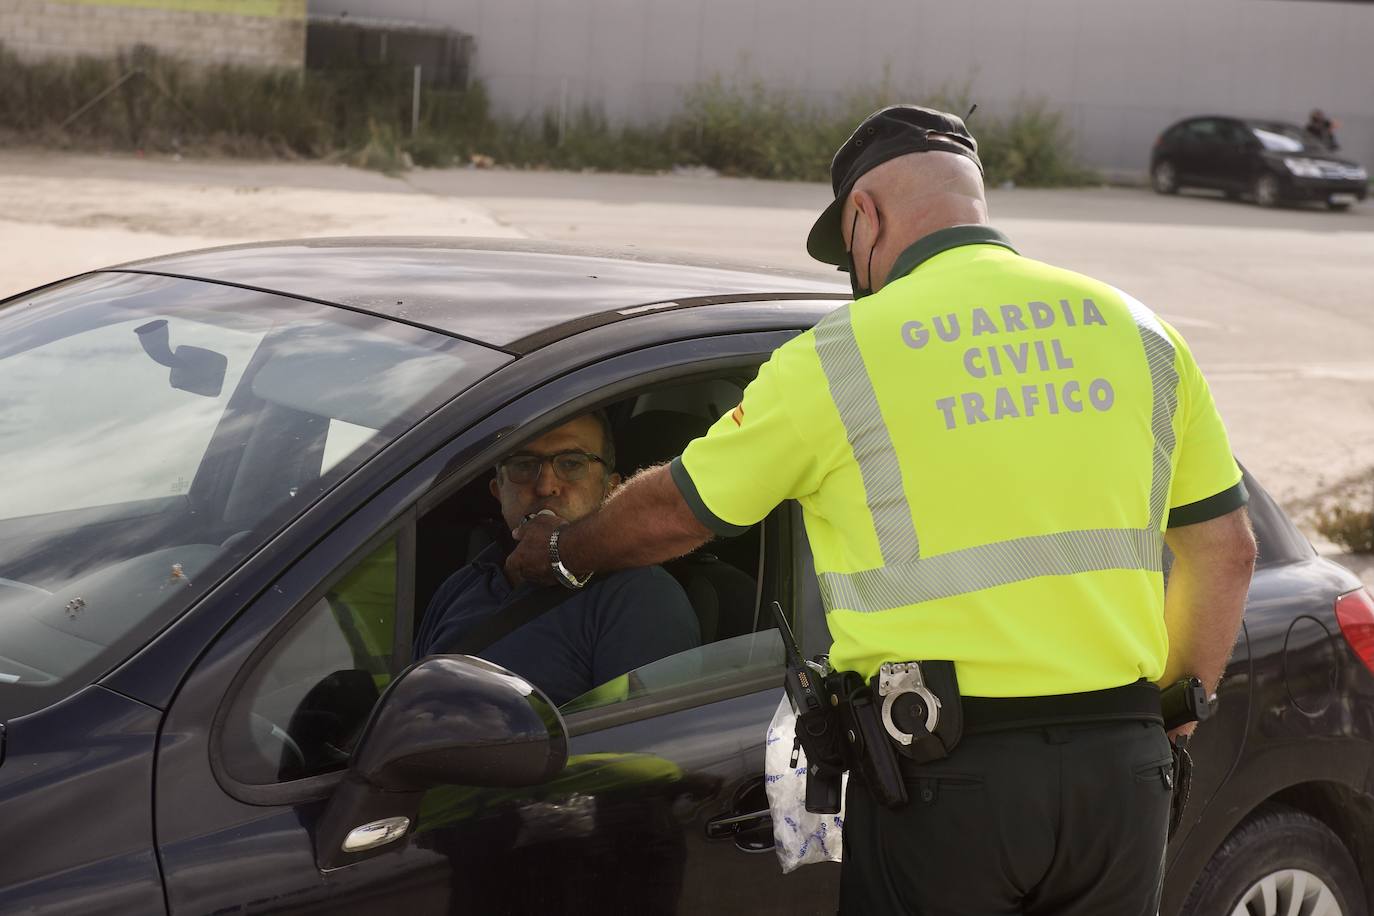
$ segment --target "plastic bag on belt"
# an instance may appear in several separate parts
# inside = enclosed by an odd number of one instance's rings
[[[839,814],[824,815],[808,812],[804,807],[807,763],[804,750],[797,748],[799,754],[795,767],[791,762],[794,745],[796,716],[785,693],[768,729],[765,748],[765,787],[772,819],[776,852],[785,874],[801,866],[821,862],[840,862],[842,855],[843,802]],[[843,778],[847,787],[847,773]]]

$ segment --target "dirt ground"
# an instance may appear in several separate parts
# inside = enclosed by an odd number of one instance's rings
[[[93,268],[172,251],[260,239],[340,235],[454,235],[572,240],[614,247],[659,249],[818,272],[804,252],[805,232],[830,195],[828,186],[685,175],[639,176],[468,170],[418,170],[392,177],[336,165],[185,160],[0,151],[0,297]],[[1208,377],[1242,459],[1309,533],[1311,508],[1369,474],[1374,456],[1374,202],[1339,215],[1308,207],[1271,210],[1199,195],[1162,198],[1140,189],[1101,188],[1051,191],[993,190],[989,198],[994,224],[1008,233],[1022,253],[1095,275],[1141,299],[1184,332]]]

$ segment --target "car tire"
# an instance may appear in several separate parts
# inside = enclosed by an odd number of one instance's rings
[[[1278,178],[1271,174],[1267,173],[1260,176],[1254,184],[1253,193],[1255,201],[1259,206],[1272,208],[1280,203],[1282,195],[1282,189]]]
[[[1151,181],[1153,189],[1160,194],[1176,194],[1179,188],[1176,169],[1168,159],[1162,159],[1154,165],[1151,171]]]
[[[1338,202],[1328,199],[1326,203],[1329,210],[1336,212],[1340,212],[1350,210],[1351,204],[1347,202]]]
[[[1351,855],[1333,831],[1315,817],[1283,805],[1268,802],[1238,826],[1211,858],[1183,905],[1182,916],[1278,916],[1284,914],[1307,916],[1318,913],[1345,916],[1368,916],[1361,877]],[[1292,900],[1300,892],[1304,899],[1295,907]]]

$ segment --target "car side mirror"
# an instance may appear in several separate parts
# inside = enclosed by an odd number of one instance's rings
[[[414,829],[424,791],[436,786],[450,784],[486,787],[524,787],[549,781],[564,768],[568,751],[565,725],[555,706],[533,685],[500,667],[477,658],[457,655],[427,657],[400,674],[382,695],[363,730],[344,777],[318,821],[315,840],[317,863],[321,869],[335,868],[382,853]]]

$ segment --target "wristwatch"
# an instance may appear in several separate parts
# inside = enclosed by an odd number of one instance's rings
[[[562,528],[555,528],[551,533],[548,546],[550,563],[554,574],[559,583],[567,588],[575,590],[584,587],[591,578],[591,572],[579,579],[571,573],[561,560],[559,554],[558,543]]]

